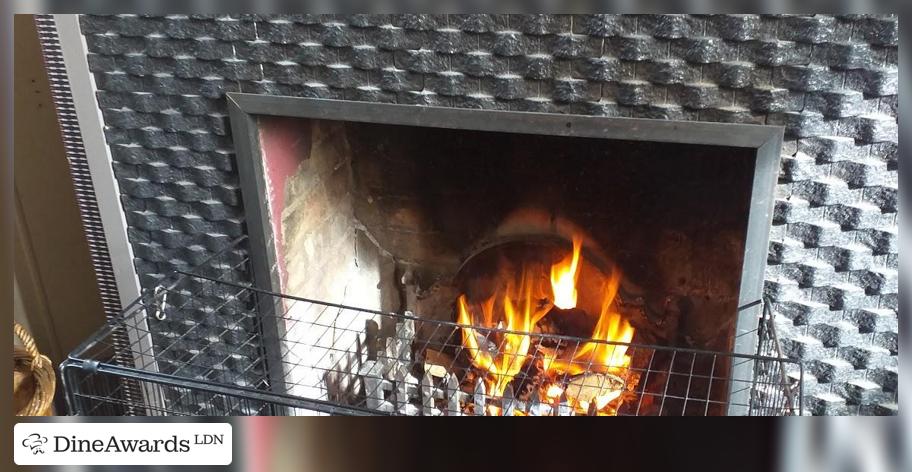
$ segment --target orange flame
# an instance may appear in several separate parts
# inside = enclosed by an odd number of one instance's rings
[[[534,327],[550,310],[551,305],[540,306],[533,292],[534,283],[545,275],[524,267],[517,283],[513,280],[507,282],[505,288],[499,289],[490,297],[477,304],[481,317],[475,317],[464,294],[457,299],[457,322],[463,325],[462,340],[473,365],[486,373],[487,392],[493,397],[500,397],[510,382],[530,357],[532,342],[530,335]],[[591,337],[594,342],[584,342],[573,352],[557,352],[538,345],[532,354],[542,358],[542,369],[549,378],[557,379],[589,372],[607,372],[622,375],[631,362],[626,345],[617,343],[630,343],[634,335],[634,327],[612,308],[620,286],[621,274],[615,269],[609,276],[602,291],[602,306]],[[553,302],[559,309],[576,308],[578,299],[578,280],[582,263],[582,238],[574,235],[572,252],[550,268],[550,280]],[[623,391],[617,389],[589,399],[576,399],[574,407],[584,412],[588,410],[590,401],[594,401],[601,414],[616,414],[607,405],[620,397]],[[542,385],[542,394],[552,401],[561,396],[565,389],[556,380]],[[481,328],[504,328],[495,332]],[[488,413],[494,415],[497,411],[489,408]]]
[[[582,242],[582,238],[578,236],[574,236],[572,253],[556,264],[552,266],[550,276],[554,299],[554,305],[562,309],[568,309],[576,307],[578,295],[576,286],[579,275],[580,257]]]
[[[544,365],[545,371],[552,370],[575,375],[589,371],[597,371],[601,370],[618,371],[629,366],[630,362],[630,357],[626,355],[627,345],[614,343],[631,343],[635,331],[628,321],[611,309],[620,284],[620,275],[618,271],[614,271],[605,285],[602,305],[598,321],[593,332],[592,339],[605,342],[591,342],[583,343],[569,359],[557,359],[546,355]]]
[[[563,394],[564,390],[563,388],[556,384],[550,384],[546,390],[545,396],[550,400],[554,400],[559,398]]]
[[[537,302],[533,296],[533,287],[532,278],[523,274],[517,289],[512,282],[508,283],[503,293],[496,293],[490,298],[481,303],[482,317],[482,327],[493,327],[496,319],[494,311],[496,301],[501,299],[502,320],[496,322],[507,332],[495,332],[470,328],[476,325],[470,312],[465,295],[459,296],[457,322],[466,326],[462,330],[463,344],[466,348],[474,365],[488,373],[493,380],[488,382],[489,394],[493,396],[501,396],[511,380],[521,369],[527,358],[531,343],[530,334],[535,323],[546,314],[547,310],[537,306]]]

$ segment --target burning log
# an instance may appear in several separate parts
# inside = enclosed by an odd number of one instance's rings
[[[598,416],[598,411],[597,402],[595,397],[592,397],[588,404],[587,415],[588,416]]]
[[[619,397],[626,389],[625,380],[613,374],[603,373],[589,373],[572,378],[565,389],[566,396],[576,405],[590,410],[595,405],[596,411],[602,409],[609,403]]]
[[[541,402],[540,397],[538,391],[533,391],[530,400],[528,404],[528,416],[550,416],[552,409],[550,405]]]
[[[445,353],[431,349],[425,349],[424,354],[424,371],[434,377],[439,378],[444,378],[454,363],[454,358],[451,356]]]
[[[556,412],[556,416],[573,416],[573,409],[570,404],[567,396],[565,392],[560,395],[560,396],[555,403],[554,411]]]
[[[591,333],[596,322],[598,313],[593,316],[586,311],[578,307],[563,309],[553,305],[547,314],[538,324],[543,325],[543,331],[553,333],[570,333],[582,335],[585,333]]]

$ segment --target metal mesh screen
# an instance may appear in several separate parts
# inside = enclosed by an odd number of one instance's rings
[[[609,342],[561,335],[462,325],[452,322],[426,320],[412,314],[387,313],[268,292],[239,281],[220,279],[247,264],[242,238],[199,268],[177,273],[128,308],[72,354],[62,368],[70,406],[76,414],[197,415],[344,414],[569,416],[574,415],[799,415],[801,364],[781,358],[766,347],[776,345],[773,331],[760,329],[762,351],[755,355],[714,352],[686,348]],[[604,351],[622,350],[630,359],[629,365],[618,369],[576,360],[559,375],[543,376],[544,352],[561,352],[566,359],[578,359],[577,352],[597,346]],[[477,338],[479,348],[494,356],[511,356],[509,343],[528,342],[528,348],[509,374],[482,370],[472,364],[473,349],[463,341],[468,332]],[[155,343],[146,322],[150,316],[167,323],[173,334],[166,343]],[[279,340],[265,334],[264,325],[278,326]],[[551,397],[544,393],[544,383],[560,391]],[[261,346],[273,346],[278,354],[270,356]],[[138,399],[125,394],[133,389],[142,392]],[[224,342],[223,334],[244,337]],[[128,347],[116,343],[117,338],[130,340]]]

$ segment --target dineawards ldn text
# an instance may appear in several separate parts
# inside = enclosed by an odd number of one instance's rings
[[[118,453],[131,452],[142,452],[157,453],[161,452],[176,453],[182,453],[189,452],[191,443],[189,439],[178,439],[176,435],[172,435],[170,439],[120,439],[111,435],[108,440],[97,439],[93,440],[78,439],[74,436],[69,437],[63,436],[54,436],[54,452]]]

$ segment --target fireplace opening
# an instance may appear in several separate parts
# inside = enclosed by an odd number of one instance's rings
[[[268,289],[298,298],[338,304],[338,310],[318,310],[306,303],[278,303],[273,386],[293,395],[355,405],[386,412],[497,415],[572,414],[728,414],[741,387],[732,382],[733,370],[753,368],[701,352],[756,352],[757,309],[764,258],[756,254],[758,239],[765,245],[775,167],[758,160],[758,150],[726,135],[715,138],[731,145],[670,139],[660,133],[646,140],[630,119],[631,134],[597,129],[574,135],[572,119],[562,129],[537,124],[541,114],[477,114],[477,119],[526,119],[531,125],[510,132],[467,121],[420,126],[401,116],[410,107],[392,107],[390,115],[339,113],[344,117],[250,115],[253,139],[242,181],[250,234],[261,232],[260,278]],[[418,399],[424,386],[441,393],[420,408],[402,400],[413,393]],[[672,350],[641,349],[636,346],[665,346]]]

